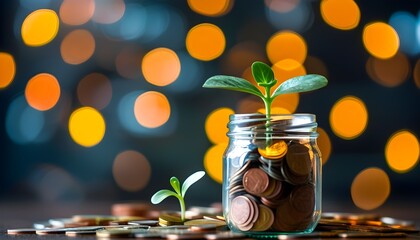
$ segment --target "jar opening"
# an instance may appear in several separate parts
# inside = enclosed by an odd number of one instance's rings
[[[259,139],[266,138],[268,134],[272,139],[281,138],[287,138],[291,139],[298,138],[317,138],[318,134],[316,131],[317,127],[316,118],[315,114],[273,114],[269,120],[264,114],[231,114],[228,126],[229,130],[227,134],[230,138],[241,139],[246,139],[255,138]]]

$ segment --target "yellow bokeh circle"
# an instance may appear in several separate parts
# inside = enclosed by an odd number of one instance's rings
[[[288,31],[280,31],[272,36],[268,41],[266,47],[267,56],[272,64],[276,64],[278,62],[282,60],[288,59],[292,59],[302,64],[303,64],[306,58],[307,54],[307,45],[303,37],[296,32]]]
[[[371,210],[376,208],[382,205],[387,199],[390,193],[391,189],[390,180],[387,174],[381,169],[375,167],[371,167],[364,170],[357,175],[354,179],[351,186],[351,193],[352,199],[355,205],[360,208],[366,210]]]
[[[223,155],[225,150],[226,150],[228,143],[220,143],[209,148],[205,154],[204,159],[204,166],[207,173],[213,180],[219,183],[222,183],[223,179]]]
[[[235,112],[232,109],[228,108],[218,108],[210,113],[207,117],[205,123],[205,129],[208,139],[214,144],[222,143],[224,142],[228,142],[228,138],[226,134],[227,134],[228,130],[227,125],[229,121],[229,116]]]
[[[415,167],[419,160],[420,152],[420,147],[418,138],[414,134],[409,131],[405,130],[401,130],[393,134],[388,140],[385,149],[385,154],[386,160],[390,168],[394,171],[400,173],[404,173],[409,171]]]
[[[5,88],[10,85],[13,80],[15,76],[16,70],[16,65],[13,57],[10,53],[0,52],[0,89]]]
[[[69,122],[69,132],[72,139],[78,144],[85,147],[92,147],[100,143],[105,135],[106,127],[105,121],[101,113],[95,109],[91,107],[81,107],[73,112],[70,117]]]
[[[326,23],[335,28],[342,30],[347,30],[354,29],[359,24],[360,18],[360,10],[357,4],[354,0],[322,0],[320,5],[322,17]]]
[[[59,26],[59,19],[55,11],[48,9],[38,9],[28,15],[25,19],[22,25],[21,32],[22,38],[25,44],[28,46],[36,47],[44,45],[52,41],[56,36],[58,32]]]
[[[387,59],[393,57],[397,53],[400,44],[399,37],[395,29],[391,26],[386,23],[380,22],[374,22],[366,25],[363,31],[363,42],[365,47],[370,54],[378,58]]]
[[[156,128],[161,126],[166,123],[169,119],[171,111],[170,103],[164,94],[154,91],[150,91],[139,95],[135,101],[134,107],[134,111],[135,117],[138,123],[143,126],[147,128]]]
[[[233,5],[233,0],[187,0],[188,4],[191,9],[195,12],[199,14],[207,16],[216,17],[224,15],[230,11]]]
[[[141,68],[146,81],[157,86],[165,86],[170,84],[175,81],[178,77],[181,71],[181,64],[179,59],[177,55],[173,50],[166,48],[157,48],[147,53],[143,58]]]
[[[365,131],[368,121],[368,112],[366,107],[363,101],[357,97],[351,96],[346,96],[337,101],[332,108],[329,119],[331,127],[335,135],[347,140],[353,139],[361,135]]]
[[[225,37],[223,32],[220,28],[215,25],[208,23],[204,23],[197,25],[189,30],[186,39],[186,46],[187,50],[191,56],[199,60],[205,61],[209,61],[217,58],[224,52],[226,43]]]

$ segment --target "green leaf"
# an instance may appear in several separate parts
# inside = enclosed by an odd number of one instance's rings
[[[219,75],[218,75],[208,78],[202,87],[209,88],[216,88],[223,89],[232,90],[249,93],[260,97],[264,97],[263,96],[259,89],[253,85],[248,81],[244,79],[231,76]]]
[[[258,84],[260,86],[266,87],[270,87],[274,86],[277,81],[274,78],[274,74],[270,66],[262,62],[254,62],[252,65],[252,73],[255,80]]]
[[[181,195],[180,187],[180,183],[178,179],[175,177],[171,177],[170,182],[171,185],[178,195]]]
[[[177,197],[178,196],[177,193],[174,192],[169,190],[164,189],[157,192],[151,197],[151,202],[154,204],[158,204],[168,197],[171,196]]]
[[[282,94],[294,93],[305,92],[315,90],[323,87],[327,85],[328,84],[328,80],[323,76],[315,74],[310,74],[308,75],[300,76],[289,79],[282,83],[273,93],[271,97],[272,98],[274,98]]]
[[[199,171],[189,176],[184,182],[182,186],[182,195],[180,196],[184,197],[186,192],[190,186],[202,178],[205,174],[205,172],[203,171]]]

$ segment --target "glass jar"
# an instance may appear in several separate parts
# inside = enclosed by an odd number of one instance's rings
[[[263,114],[235,114],[230,116],[228,127],[229,144],[223,156],[223,210],[226,221],[231,230],[252,235],[274,235],[292,233],[311,233],[316,226],[321,216],[321,155],[316,140],[318,135],[316,131],[317,127],[315,115],[309,114],[271,115],[270,122]]]

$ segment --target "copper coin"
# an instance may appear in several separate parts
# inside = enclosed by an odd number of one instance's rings
[[[315,205],[315,189],[313,185],[311,184],[305,184],[307,185],[300,186],[295,188],[290,195],[290,203],[297,212],[301,214],[305,217],[307,217],[313,214]]]
[[[309,150],[306,146],[299,144],[294,144],[290,146],[287,153],[286,158],[287,165],[291,172],[296,175],[299,176],[308,176],[310,173],[312,169],[312,162],[310,157]]]
[[[250,193],[259,196],[265,191],[266,191],[269,185],[269,178],[267,174],[262,170],[258,168],[251,168],[244,174],[243,179],[243,183],[244,187],[248,193]]]
[[[243,225],[250,222],[252,220],[254,212],[254,209],[252,205],[251,200],[243,196],[238,196],[233,199],[231,203],[230,213],[229,213],[231,218],[235,225]]]
[[[134,216],[147,217],[151,217],[149,213],[149,212],[155,208],[150,203],[142,202],[134,202],[132,203],[123,203],[113,204],[112,207],[112,215],[117,216]]]

